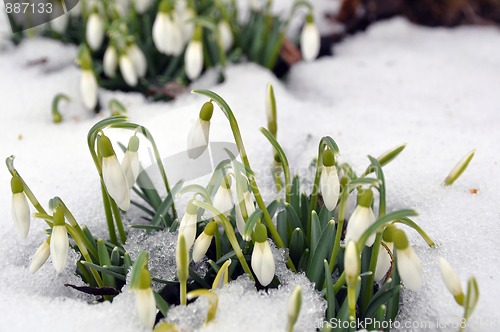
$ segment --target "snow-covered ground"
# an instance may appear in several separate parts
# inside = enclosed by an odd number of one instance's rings
[[[227,71],[227,82],[210,88],[225,98],[235,111],[253,168],[264,170],[272,162],[271,148],[257,129],[265,125],[264,98],[265,84],[273,82],[277,98],[279,119],[279,138],[297,172],[306,169],[317,151],[317,143],[323,135],[332,135],[340,146],[342,160],[351,163],[359,173],[368,165],[366,154],[377,155],[398,144],[409,143],[404,153],[385,169],[389,210],[414,207],[421,214],[416,220],[438,244],[437,249],[429,249],[417,235],[408,230],[411,240],[423,262],[425,278],[423,291],[416,293],[404,290],[401,317],[402,322],[428,321],[434,330],[448,331],[461,318],[462,312],[446,289],[439,275],[437,257],[446,256],[464,283],[471,274],[477,277],[481,294],[469,331],[498,331],[500,321],[496,301],[500,296],[498,259],[500,252],[497,241],[500,237],[500,161],[498,153],[500,138],[500,32],[493,28],[466,27],[453,30],[415,27],[400,18],[373,25],[366,33],[355,36],[335,47],[335,56],[296,65],[284,83],[279,81],[269,72],[253,64],[231,66]],[[105,236],[105,225],[97,175],[86,145],[86,135],[89,128],[105,115],[92,116],[79,107],[78,87],[79,71],[71,64],[76,50],[51,41],[34,39],[0,53],[0,122],[3,126],[1,133],[0,156],[17,155],[15,165],[44,205],[54,195],[60,196],[82,224],[86,224],[98,235]],[[69,267],[58,277],[48,263],[35,275],[30,275],[27,269],[31,256],[44,239],[42,223],[34,219],[27,241],[19,241],[11,219],[9,174],[3,167],[0,171],[0,331],[70,331],[106,330],[139,331],[132,297],[126,293],[117,297],[114,303],[91,305],[73,290],[64,287],[64,283],[79,283]],[[170,103],[148,103],[139,95],[101,91],[102,105],[115,96],[127,106],[131,120],[144,125],[152,131],[164,157],[185,150],[187,131],[205,99],[187,94]],[[221,302],[221,318],[213,330],[233,329],[237,320],[251,313],[249,302],[237,310],[238,301]],[[478,151],[466,172],[453,186],[446,188],[441,185],[449,171],[461,157],[475,147]],[[60,125],[51,124],[50,107],[53,96],[61,91],[73,96],[73,102],[62,110],[66,120]],[[221,112],[214,115],[211,137],[214,141],[231,141],[231,133]],[[249,296],[252,304],[269,306],[258,296]],[[236,294],[246,293],[244,280],[239,286],[232,286]],[[44,57],[48,60],[45,64],[29,65]],[[240,326],[240,330],[254,330],[250,325]],[[197,85],[211,80],[205,76]]]

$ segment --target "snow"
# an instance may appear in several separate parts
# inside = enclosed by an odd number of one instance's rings
[[[378,155],[397,144],[408,143],[408,147],[397,160],[385,168],[389,209],[414,208],[421,214],[416,220],[439,245],[432,250],[411,230],[406,231],[424,265],[424,288],[419,294],[404,289],[400,318],[403,322],[428,321],[446,331],[461,318],[462,310],[457,306],[441,280],[437,260],[440,255],[447,258],[464,283],[473,274],[477,278],[481,295],[469,331],[496,331],[499,317],[495,299],[500,297],[496,262],[500,252],[496,242],[500,235],[499,157],[497,144],[500,140],[500,78],[497,74],[500,63],[499,31],[490,27],[465,27],[452,30],[417,27],[399,18],[374,24],[367,32],[350,38],[334,48],[335,56],[294,67],[283,84],[269,72],[253,64],[230,66],[227,70],[227,82],[210,88],[226,99],[238,119],[251,164],[261,176],[272,162],[271,148],[257,129],[265,125],[264,94],[266,83],[273,82],[278,104],[278,136],[296,173],[306,173],[322,136],[331,135],[341,147],[341,159],[350,163],[361,173],[368,163],[367,154]],[[35,38],[0,53],[1,134],[0,156],[16,155],[15,166],[45,207],[52,196],[59,195],[81,223],[89,226],[95,236],[105,237],[106,229],[98,179],[86,143],[87,130],[106,114],[93,116],[82,109],[78,95],[79,71],[71,64],[76,49],[53,42]],[[119,295],[114,303],[90,304],[76,291],[64,287],[64,283],[79,284],[69,267],[57,277],[49,261],[35,276],[28,273],[29,259],[45,238],[43,223],[34,219],[26,242],[17,238],[10,214],[10,176],[4,167],[0,172],[0,261],[2,265],[0,272],[0,330],[18,331],[32,329],[58,331],[108,330],[139,331],[132,295],[128,292]],[[142,124],[153,132],[162,156],[166,157],[185,150],[187,133],[205,99],[188,93],[169,103],[149,103],[141,95],[101,91],[101,101],[104,106],[110,98],[118,98],[128,109],[131,121]],[[270,306],[268,297],[249,290],[247,281],[240,279],[219,292],[221,312],[236,304],[235,295],[245,293],[245,301]],[[473,148],[477,149],[476,155],[462,177],[452,187],[443,187],[442,182],[455,163]],[[57,125],[51,124],[50,107],[53,96],[60,91],[71,95],[74,101],[63,108],[64,123]],[[212,123],[211,140],[232,142],[232,136],[224,116],[216,111]],[[221,314],[213,326],[234,330],[235,319]],[[291,290],[292,284],[276,291],[277,303],[285,304]],[[273,196],[271,184],[256,178],[267,197]],[[42,57],[47,57],[48,63],[27,66]],[[110,133],[124,142],[130,134]],[[141,214],[133,209],[129,217],[135,219]],[[239,326],[238,330],[250,330],[252,326]],[[285,324],[284,317],[272,324]],[[471,194],[469,189],[478,189],[477,194]]]

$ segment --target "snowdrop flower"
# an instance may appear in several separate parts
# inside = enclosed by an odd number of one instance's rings
[[[203,55],[202,32],[202,27],[197,25],[196,31],[192,39],[187,46],[184,58],[186,74],[190,80],[194,80],[199,77],[202,71],[203,67]]]
[[[302,301],[302,289],[300,285],[296,285],[293,290],[288,303],[288,310],[287,317],[288,315],[287,327],[288,325],[287,331],[293,331],[293,328],[296,322],[300,312]]]
[[[195,159],[202,155],[206,149],[208,145],[209,139],[210,121],[212,117],[213,113],[213,104],[210,102],[206,102],[202,107],[199,114],[199,117],[191,129],[188,136],[187,151],[188,157],[191,159]]]
[[[160,4],[158,12],[153,25],[152,37],[156,48],[162,53],[169,55],[179,55],[182,51],[183,47],[182,32],[180,28],[173,18],[173,14],[168,0],[163,0]]]
[[[302,56],[305,61],[311,61],[315,59],[318,55],[320,50],[320,35],[317,27],[314,21],[313,13],[309,13],[306,18],[306,22],[301,33],[300,41]]]
[[[419,291],[422,286],[422,277],[423,271],[421,263],[413,248],[409,244],[406,234],[402,230],[396,229],[393,234],[393,238],[397,253],[397,266],[398,272],[402,280],[408,287],[411,291]]]
[[[454,297],[456,301],[459,305],[463,305],[465,296],[462,288],[461,283],[456,273],[451,266],[447,260],[440,256],[439,261],[439,265],[442,278],[446,286],[450,292]]]
[[[65,223],[64,213],[61,207],[57,207],[53,215],[53,224],[51,237],[50,242],[50,255],[52,258],[52,263],[57,273],[61,273],[66,265],[68,255],[69,247],[69,240]]]
[[[179,228],[179,234],[183,234],[185,239],[186,245],[187,250],[189,250],[195,241],[197,228],[197,212],[198,208],[195,206],[191,200],[186,207],[186,211],[180,223]]]
[[[96,7],[95,6],[88,19],[86,27],[86,39],[88,44],[92,50],[96,51],[101,47],[105,34],[105,29],[104,22]]]
[[[360,258],[358,252],[357,246],[355,241],[351,240],[347,244],[344,256],[344,270],[346,277],[346,282],[349,287],[355,287],[357,282],[360,271]]]
[[[146,12],[151,6],[153,2],[153,0],[133,0],[133,2],[135,9],[138,12],[136,13],[142,14]]]
[[[67,14],[63,14],[59,16],[51,19],[49,23],[52,30],[60,34],[62,34],[66,31],[68,24],[70,16]],[[56,15],[54,10],[52,15]]]
[[[385,276],[391,267],[392,263],[392,258],[390,254],[389,254],[387,250],[388,248],[392,255],[393,249],[393,242],[386,242],[382,241],[383,245],[381,244],[379,249],[376,267],[374,273],[374,279],[377,281],[381,281]]]
[[[116,70],[118,63],[118,53],[116,49],[113,45],[109,45],[104,54],[103,62],[103,66],[104,72],[106,76],[111,78],[116,76]]]
[[[92,110],[96,107],[98,99],[97,95],[98,91],[98,87],[97,80],[95,74],[93,70],[92,61],[88,50],[86,47],[81,50],[81,68],[80,87],[80,91],[82,99],[84,105],[87,109]]]
[[[22,180],[16,175],[14,175],[11,180],[12,200],[12,214],[15,226],[18,232],[22,239],[26,238],[29,232],[30,224],[30,211],[27,199],[25,195]]]
[[[337,205],[338,200],[340,195],[340,183],[339,178],[335,164],[335,158],[333,152],[328,148],[323,154],[323,169],[321,173],[320,183],[323,200],[325,205],[329,211],[333,211]]]
[[[138,81],[138,77],[132,61],[128,53],[125,52],[120,55],[119,61],[120,71],[127,85],[132,86],[132,87],[137,85]]]
[[[252,269],[258,280],[262,286],[266,286],[270,284],[274,277],[275,271],[275,265],[273,255],[271,249],[267,240],[267,230],[265,226],[261,223],[255,227],[254,237],[255,241],[253,250],[251,258],[251,263]]]
[[[127,55],[128,54],[131,60],[136,73],[139,78],[141,78],[145,77],[147,70],[147,63],[146,58],[142,50],[134,43],[133,43],[128,47],[127,51]]]
[[[256,11],[261,11],[263,7],[263,1],[261,0],[249,0],[250,2],[250,6],[251,10]]]
[[[358,195],[358,204],[350,218],[347,227],[346,231],[345,242],[348,242],[350,240],[358,241],[362,234],[375,222],[376,218],[371,207],[373,200],[373,194],[371,189],[366,189],[363,193]],[[369,246],[369,247],[373,245],[375,238],[375,234],[371,234],[364,245]]]
[[[232,181],[229,175],[225,175],[222,180],[220,185],[214,197],[213,201],[213,205],[217,210],[226,215],[228,214],[233,207],[233,204],[231,188]]]
[[[107,136],[102,135],[99,140],[99,147],[102,158],[102,177],[108,193],[118,206],[118,207],[124,211],[128,209],[130,205],[129,186],[125,175],[117,158],[113,148],[111,142]]]
[[[250,241],[250,235],[245,233],[245,228],[246,226],[245,221],[255,210],[254,202],[251,195],[249,191],[245,191],[243,195],[243,202],[242,202],[245,206],[246,212],[246,216],[243,216],[240,205],[241,203],[235,204],[236,219],[236,223],[238,231],[245,241]]]
[[[220,37],[221,43],[223,48],[226,52],[230,50],[233,45],[234,41],[233,33],[229,24],[226,20],[221,20],[218,24],[217,29],[218,27],[218,32]]]
[[[29,269],[30,273],[33,274],[39,270],[42,265],[46,262],[50,254],[50,241],[51,237],[50,235],[36,251],[32,259]]]
[[[143,325],[151,330],[154,326],[156,315],[157,310],[153,291],[151,287],[151,277],[149,271],[145,268],[143,268],[140,273],[139,281],[137,287],[130,289],[135,293],[135,297],[136,309],[140,320]]]
[[[139,142],[139,138],[135,135],[130,138],[128,145],[127,151],[126,151],[122,161],[121,166],[126,177],[129,188],[131,189],[134,185],[139,174],[140,170],[140,165],[138,155]]]
[[[194,244],[192,256],[194,262],[198,262],[202,260],[209,248],[213,238],[215,231],[217,231],[217,224],[214,222],[209,222],[205,227],[204,231],[200,235],[196,240]]]

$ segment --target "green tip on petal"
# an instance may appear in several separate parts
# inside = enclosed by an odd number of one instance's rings
[[[230,176],[229,175],[225,175],[222,180],[221,185],[222,186],[227,189],[231,189],[230,188],[232,184],[232,180]]]
[[[166,13],[170,12],[171,8],[170,2],[167,0],[163,0],[162,2],[161,0],[158,11],[161,13]]]
[[[207,234],[209,236],[213,236],[213,235],[217,229],[217,224],[214,222],[210,222],[205,226],[204,233]]]
[[[265,225],[261,223],[256,225],[254,233],[254,238],[255,242],[262,243],[267,241],[267,229]]]
[[[383,233],[383,240],[386,242],[394,242],[394,235],[398,228],[392,224],[386,227]]]
[[[128,150],[132,152],[137,152],[139,147],[139,138],[135,135],[131,137],[128,144]]]
[[[99,140],[99,149],[101,154],[103,158],[109,157],[115,155],[115,153],[110,140],[107,136],[103,135],[102,135]]]
[[[187,205],[186,209],[186,213],[191,215],[195,215],[197,213],[198,207],[192,202],[195,200],[191,200]]]
[[[324,151],[323,156],[323,165],[326,167],[330,167],[334,166],[335,162],[335,157],[333,153],[330,149],[328,149]]]
[[[206,121],[210,121],[212,117],[213,113],[214,107],[211,101],[209,101],[204,104],[201,109],[200,112],[199,116],[201,120]]]
[[[19,176],[15,175],[14,175],[11,180],[11,189],[13,194],[15,194],[20,193],[24,191],[22,181]]]
[[[348,177],[344,176],[340,179],[340,183],[342,187],[344,187],[348,185],[349,181]]]
[[[368,189],[361,191],[358,195],[358,205],[365,207],[371,207],[371,206],[373,202],[373,192],[370,190],[372,189]]]
[[[192,40],[195,41],[202,41],[203,33],[203,29],[201,25],[197,25],[194,32]]]
[[[310,24],[310,23],[314,23],[314,17],[312,12],[308,13],[308,14],[306,18],[306,22]]]
[[[395,231],[393,235],[395,247],[399,250],[403,250],[409,247],[409,243],[408,239],[404,231],[398,229],[398,230]]]
[[[64,213],[63,209],[59,206],[58,206],[55,211],[53,215],[53,222],[54,226],[64,226],[65,224]]]

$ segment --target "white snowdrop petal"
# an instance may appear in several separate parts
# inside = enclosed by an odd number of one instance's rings
[[[56,31],[57,33],[62,34],[65,32],[68,25],[69,19],[70,16],[68,14],[64,14],[57,17],[51,19],[50,23],[49,23],[52,30]]]
[[[65,225],[55,226],[52,229],[52,233],[50,243],[50,255],[52,258],[52,263],[55,269],[58,273],[62,272],[66,264],[69,248],[69,241],[67,231]]]
[[[323,171],[321,172],[320,185],[324,203],[329,211],[333,211],[337,205],[340,194],[340,183],[336,167],[333,166],[329,167],[323,167]]]
[[[153,29],[152,33],[153,41],[157,49],[162,53],[167,54],[168,46],[167,40],[168,26],[168,21],[169,19],[167,14],[163,13],[158,13],[156,17],[153,25]]]
[[[92,110],[96,107],[97,103],[97,95],[98,87],[96,78],[94,73],[90,70],[82,70],[81,74],[80,85],[80,89],[82,100],[84,105],[87,109]]]
[[[129,56],[127,55],[122,55],[119,60],[120,70],[125,81],[129,86],[136,86],[138,82],[138,79],[136,71],[132,62]]]
[[[156,308],[156,304],[152,288],[148,288],[146,289],[140,289],[134,290],[136,298],[136,306],[138,315],[141,322],[144,326],[150,329],[154,327],[156,316],[157,309]]]
[[[184,8],[181,12],[177,14],[178,16],[177,22],[178,21],[181,28],[182,38],[184,44],[188,42],[192,37],[195,29],[195,25],[193,21],[190,21],[196,16],[194,12],[191,8]]]
[[[136,181],[139,174],[140,169],[140,165],[138,157],[138,153],[127,150],[125,154],[121,163],[121,166],[126,177],[129,188],[133,187]]]
[[[103,60],[103,68],[106,75],[106,76],[110,77],[114,77],[116,75],[116,71],[118,60],[118,56],[116,48],[115,48],[111,46],[106,49]]]
[[[128,52],[129,55],[135,70],[137,76],[141,78],[142,78],[146,75],[147,69],[147,62],[144,54],[140,48],[135,44],[133,44],[133,45],[129,47]]]
[[[273,256],[269,245],[267,241],[261,243],[257,242],[254,244],[254,248],[252,254],[251,260],[251,264],[252,268],[260,283],[264,286],[266,286],[273,280],[275,272],[275,264]]]
[[[191,128],[188,135],[187,152],[189,158],[194,159],[198,158],[206,149],[208,145],[209,138],[210,122],[202,120],[198,118]]]
[[[22,239],[26,238],[29,232],[30,224],[30,211],[27,199],[24,193],[20,191],[20,193],[13,194],[12,199],[12,214],[15,225],[18,232]]]
[[[204,232],[202,232],[198,238],[196,240],[193,247],[192,257],[194,262],[198,262],[202,260],[210,246],[213,236],[209,236]]]
[[[104,27],[104,23],[101,17],[96,13],[92,13],[89,17],[87,22],[86,31],[86,38],[89,45],[93,50],[97,50],[101,47],[104,37],[105,32]]]
[[[440,271],[444,282],[450,293],[456,296],[463,293],[461,284],[460,280],[450,264],[447,260],[440,256],[439,263]]]
[[[32,274],[38,271],[42,265],[46,262],[50,254],[50,246],[48,242],[44,240],[44,243],[38,248],[33,257],[29,268],[30,273]]]
[[[391,266],[391,257],[387,251],[387,250],[382,244],[379,249],[376,268],[375,269],[374,277],[376,281],[381,281],[385,276]],[[393,243],[385,243],[387,246],[391,251],[392,253],[393,247]]]
[[[348,222],[348,225],[346,231],[345,241],[347,242],[350,240],[358,241],[361,236],[368,227],[374,222],[375,222],[376,218],[371,208],[365,207],[358,205],[355,209]],[[375,238],[375,234],[370,235],[365,244],[367,246],[372,246],[374,242]]]
[[[318,56],[320,48],[320,35],[317,26],[313,23],[306,23],[301,33],[300,41],[301,47],[302,56],[305,61],[312,61]]]
[[[213,204],[214,207],[222,213],[224,214],[228,214],[233,207],[233,203],[231,190],[225,188],[221,186],[220,186],[216,193],[214,197]]]
[[[218,30],[221,40],[223,48],[226,52],[231,48],[234,42],[234,38],[230,27],[227,21],[224,20],[219,22],[218,26]]]
[[[185,63],[186,74],[191,81],[199,77],[202,71],[203,67],[203,49],[201,41],[191,41],[188,45],[186,50],[184,59]]]
[[[236,222],[237,228],[241,236],[244,237],[244,232],[246,223],[243,217],[242,212],[240,208],[240,203],[236,203],[238,204],[235,204],[236,216]],[[255,211],[255,207],[250,192],[249,193],[248,191],[244,193],[244,203],[246,208],[247,216],[248,217]]]
[[[134,4],[136,11],[140,14],[142,14],[146,12],[151,6],[153,2],[152,0],[134,0]]]
[[[397,251],[397,264],[398,272],[401,278],[401,279],[408,288],[413,291],[418,291],[421,289],[423,281],[422,280],[422,272],[423,274],[422,266],[418,257],[411,246],[409,246],[405,249]]]
[[[102,169],[103,179],[109,194],[115,201],[121,210],[125,211],[129,208],[130,204],[129,188],[127,180],[123,171],[115,155],[109,157],[103,158]]]
[[[193,214],[185,213],[185,214],[182,219],[179,226],[179,234],[183,234],[186,242],[186,246],[187,250],[189,250],[193,244],[195,240],[196,234],[197,219],[197,215]]]

